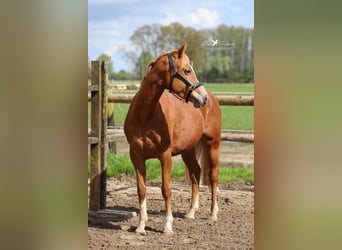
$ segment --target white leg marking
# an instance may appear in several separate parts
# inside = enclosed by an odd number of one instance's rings
[[[194,208],[197,209],[199,208],[199,194],[197,194],[197,196],[195,198]]]
[[[166,223],[164,231],[164,233],[171,234],[169,233],[173,234],[172,226],[173,220],[173,218],[172,213],[166,216]]]
[[[137,233],[140,233],[145,234],[145,221],[146,223],[148,219],[147,212],[146,198],[145,198],[140,206],[140,220],[138,228],[136,230]]]
[[[212,192],[212,188],[210,184],[208,187],[210,192]],[[217,192],[219,192],[219,187],[217,185],[217,189],[216,187]]]
[[[191,219],[195,219],[195,215],[194,217],[196,211],[199,207],[199,194],[197,194],[197,196],[195,198],[194,206],[190,208],[190,210],[186,215],[185,217]]]
[[[219,210],[217,203],[213,206],[215,207],[212,209],[211,218],[210,219],[214,221],[217,221],[217,214]]]

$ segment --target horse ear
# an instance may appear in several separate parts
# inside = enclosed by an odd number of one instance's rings
[[[178,50],[178,58],[181,58],[183,55],[187,47],[187,43],[184,43]]]
[[[155,63],[155,61],[153,61],[149,63],[146,69],[146,72],[149,73],[154,65]]]

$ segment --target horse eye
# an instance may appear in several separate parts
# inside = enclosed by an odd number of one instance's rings
[[[191,73],[191,70],[186,70],[185,68],[184,73],[187,75]]]

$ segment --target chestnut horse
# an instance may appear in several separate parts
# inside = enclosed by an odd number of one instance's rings
[[[145,233],[145,223],[148,219],[147,215],[146,194],[146,171],[145,160],[152,158],[160,159],[162,170],[162,183],[161,190],[165,201],[166,221],[164,233],[173,233],[172,228],[173,217],[171,209],[171,182],[172,156],[180,154],[187,167],[187,177],[191,179],[192,187],[192,194],[190,210],[185,217],[194,219],[195,212],[199,207],[199,185],[201,180],[204,185],[208,185],[211,189],[212,194],[211,219],[217,220],[218,207],[217,200],[218,174],[219,170],[218,161],[218,154],[221,132],[221,113],[219,105],[216,99],[198,80],[185,52],[187,45],[186,43],[177,50],[163,53],[153,62],[148,65],[146,74],[137,93],[132,101],[125,120],[124,127],[125,134],[130,146],[130,157],[136,171],[137,187],[140,209],[140,223],[135,232]],[[170,93],[163,91],[167,88]]]

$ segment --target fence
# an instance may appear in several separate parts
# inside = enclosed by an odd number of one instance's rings
[[[91,61],[91,83],[88,87],[88,99],[91,103],[91,127],[88,133],[88,144],[90,144],[91,163],[90,172],[89,212],[89,218],[110,218],[120,216],[130,217],[135,215],[135,213],[112,210],[110,211],[106,210],[106,150],[108,142],[115,141],[116,137],[118,131],[107,129],[107,102],[124,103],[131,103],[134,94],[108,94],[108,80],[107,63],[102,61]],[[220,105],[254,106],[254,96],[216,96]],[[222,133],[222,139],[247,142],[254,142],[254,134],[249,133],[245,134],[237,133]]]
[[[89,210],[96,211],[106,208],[106,165],[106,145],[107,141],[106,136],[107,130],[106,126],[107,112],[107,102],[106,98],[107,94],[106,84],[108,75],[107,72],[107,66],[106,62],[92,61],[91,64],[91,81],[90,90],[91,94],[90,98],[91,104],[91,127],[90,136],[88,136],[88,144],[90,144],[91,161],[90,174]]]
[[[218,101],[220,105],[239,106],[254,106],[254,96],[241,96],[223,95],[219,95],[215,97]],[[108,94],[107,97],[108,102],[119,103],[129,103],[133,100],[134,94]],[[90,90],[94,87],[92,85],[88,85],[88,90]],[[91,97],[92,96],[88,95],[88,101],[91,101]]]

